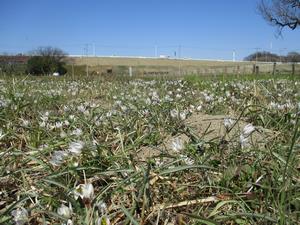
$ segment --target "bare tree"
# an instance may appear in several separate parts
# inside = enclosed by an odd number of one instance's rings
[[[278,27],[278,30],[280,34],[281,32],[284,27],[288,27],[293,30],[300,26],[300,0],[261,0],[258,4],[258,10],[265,20],[271,23],[271,25]]]
[[[65,64],[64,60],[66,56],[66,53],[62,50],[58,48],[50,47],[41,47],[31,52],[31,56],[27,63],[27,69],[28,73],[38,75],[50,75],[54,73],[54,72],[58,72],[60,74],[65,74],[67,71],[63,64]]]
[[[45,46],[47,47],[40,47],[30,53],[33,55],[38,56],[48,57],[56,60],[57,61],[61,61],[65,58],[67,54],[62,50],[58,48],[49,46]]]

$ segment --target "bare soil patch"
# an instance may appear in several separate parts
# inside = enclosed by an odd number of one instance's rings
[[[234,146],[238,145],[240,136],[244,128],[248,123],[248,122],[233,116],[223,115],[212,115],[197,113],[193,113],[184,123],[189,129],[201,139],[205,142],[209,142],[213,141],[220,142],[222,139]],[[164,139],[160,145],[156,146],[144,146],[140,148],[136,156],[138,161],[147,161],[147,159],[164,155],[170,155],[178,154],[178,152],[174,151],[173,142],[177,139],[181,140],[182,144],[188,144],[191,140],[186,134],[180,134],[175,136],[168,136]],[[255,131],[249,136],[249,148],[264,148],[275,138],[280,134],[271,130],[260,127],[255,127]],[[226,129],[224,125],[224,118],[232,118],[235,122],[230,129]]]

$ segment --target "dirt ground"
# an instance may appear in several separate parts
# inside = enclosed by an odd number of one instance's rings
[[[210,115],[206,114],[194,113],[188,119],[184,121],[185,126],[194,134],[204,143],[213,141],[220,142],[222,140],[229,144],[233,146],[239,144],[240,139],[240,135],[245,127],[248,123],[241,119],[237,121],[237,118],[226,115]],[[145,146],[139,149],[137,156],[138,161],[145,161],[150,158],[162,155],[168,155],[181,154],[178,152],[174,151],[174,145],[173,143],[179,140],[184,146],[192,141],[191,138],[184,134],[173,136],[169,136],[165,137],[161,144],[157,146]],[[272,139],[279,135],[279,133],[260,127],[255,127],[255,131],[249,136],[249,148],[265,148],[267,144],[271,142]],[[230,118],[236,121],[230,129],[226,129],[224,125],[224,118]]]

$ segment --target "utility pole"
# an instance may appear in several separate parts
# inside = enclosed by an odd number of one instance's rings
[[[257,47],[256,49],[255,47],[256,53],[255,51],[256,57],[255,64],[257,64],[258,58],[258,54],[257,56],[258,52],[259,49],[261,49]]]
[[[88,46],[89,48],[88,44],[84,45],[86,46],[85,49],[86,53],[85,51],[86,55],[86,75],[88,76],[89,75],[88,68]]]
[[[159,46],[155,45],[155,58],[159,57],[158,56],[157,53],[158,55],[158,47]]]
[[[87,57],[88,55],[88,46],[89,48],[88,44],[85,44],[83,50],[83,55]]]
[[[94,58],[96,56],[96,52],[95,43],[93,43],[93,52]]]
[[[178,57],[179,67],[178,70],[179,68],[178,74],[179,72],[179,76],[181,76],[181,45],[179,45],[178,50]]]
[[[284,53],[287,48],[283,48],[279,50],[280,54],[279,52],[280,56],[280,62],[283,63],[282,60],[283,62],[282,58],[282,54],[284,54]]]
[[[265,58],[265,62],[268,62],[268,57],[266,53]]]
[[[232,55],[232,61],[235,62],[236,60],[236,52],[237,51],[233,50]]]
[[[270,50],[272,54],[273,45],[272,41],[271,43],[270,41]]]

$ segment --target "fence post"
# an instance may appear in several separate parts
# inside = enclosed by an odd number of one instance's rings
[[[258,75],[259,73],[259,66],[256,66],[255,69],[255,74]]]
[[[244,76],[247,72],[247,70],[245,66],[243,66],[243,74]]]
[[[255,74],[256,70],[256,64],[253,64],[252,74]]]
[[[276,62],[273,63],[273,69],[272,74],[274,77],[276,70]]]
[[[72,63],[72,78],[74,81],[74,63]]]
[[[292,63],[292,74],[294,77],[295,73],[295,63]]]

